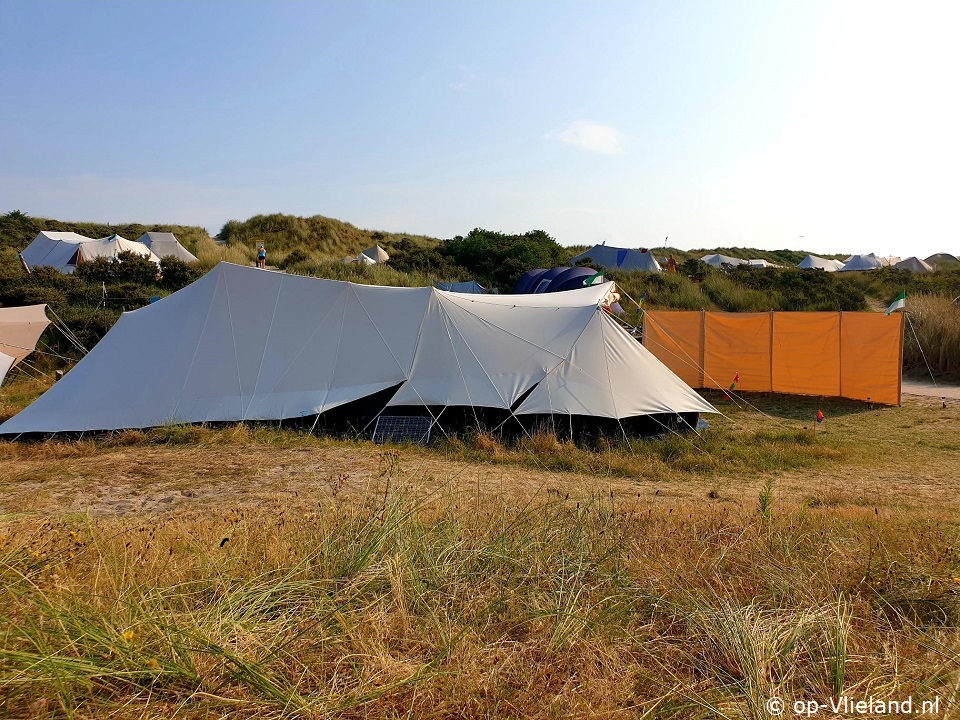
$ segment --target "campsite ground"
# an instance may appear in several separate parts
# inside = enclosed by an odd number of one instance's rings
[[[237,712],[246,717],[770,717],[765,698],[940,698],[940,717],[957,717],[960,696],[960,405],[911,396],[900,409],[833,400],[751,395],[751,407],[713,396],[722,413],[701,438],[670,438],[585,451],[538,436],[512,448],[486,436],[450,439],[428,449],[316,438],[268,428],[171,428],[99,439],[0,444],[0,571],[6,596],[0,605],[0,713],[16,717],[212,717]],[[30,398],[4,389],[0,407],[5,415]],[[827,417],[820,429],[811,421],[819,407]]]

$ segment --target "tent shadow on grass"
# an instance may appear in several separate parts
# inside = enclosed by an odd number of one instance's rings
[[[818,410],[822,410],[826,417],[832,417],[863,414],[879,408],[895,408],[896,406],[883,405],[835,397],[813,396],[755,392],[735,392],[734,398],[741,406],[746,401],[755,408],[769,415],[779,418],[813,422]],[[700,390],[701,394],[718,409],[727,414],[733,408],[733,402],[727,399],[724,392],[720,390]]]

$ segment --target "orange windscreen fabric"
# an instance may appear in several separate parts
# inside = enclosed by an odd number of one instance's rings
[[[900,317],[868,313],[807,312],[738,313],[655,311],[646,314],[643,345],[691,387],[728,388],[739,372],[738,390],[846,397],[886,404],[899,404],[902,331]]]
[[[840,327],[839,312],[803,312],[799,313],[774,313],[773,386],[775,392],[835,396],[840,396]]]
[[[645,315],[643,345],[649,350],[675,374],[693,388],[703,387],[701,347],[701,325],[703,312],[697,311],[648,311]]]
[[[728,389],[738,374],[737,390],[768,392],[772,390],[771,377],[771,313],[721,313],[707,312],[705,316],[704,345],[704,387]]]
[[[900,379],[903,314],[886,316],[878,313],[842,313],[840,322],[841,344],[841,375],[842,395],[851,399],[868,400],[883,404],[899,404],[901,389]]]

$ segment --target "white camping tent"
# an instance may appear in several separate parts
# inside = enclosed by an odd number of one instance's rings
[[[95,241],[92,239],[73,232],[63,232],[41,231],[33,241],[20,253],[23,260],[31,270],[36,267],[47,266],[53,267],[65,273],[72,273],[78,260],[79,245]]]
[[[593,265],[609,269],[620,269],[630,271],[659,272],[663,270],[651,251],[644,249],[620,248],[601,244],[594,247],[570,259],[570,264],[574,265],[581,260],[590,260]]]
[[[196,262],[197,258],[191,253],[178,241],[173,233],[165,232],[145,232],[137,241],[150,249],[157,258],[174,257],[185,262]]]
[[[833,259],[822,258],[814,255],[808,255],[796,266],[801,269],[819,269],[828,272],[834,272],[843,267],[844,263],[840,261]]]
[[[486,294],[487,290],[474,280],[462,282],[435,282],[434,286],[441,290],[451,292],[471,294]]]
[[[147,258],[153,262],[159,264],[159,258],[150,249],[142,243],[128,240],[115,234],[98,240],[82,243],[79,248],[81,261],[91,261],[98,257],[106,258],[112,261],[122,252],[130,252]]]
[[[855,255],[850,257],[840,270],[841,272],[852,271],[864,271],[877,269],[883,266],[881,260],[874,253],[863,255]]]
[[[700,258],[701,261],[714,267],[719,267],[725,264],[734,266],[746,264],[750,264],[748,260],[741,259],[719,254],[712,254],[710,255],[706,255]]]
[[[753,267],[768,268],[778,268],[782,266],[775,264],[763,259],[749,259],[748,262],[749,266]]]
[[[36,305],[32,306],[0,308],[0,383],[7,371],[19,362],[35,349],[38,339],[50,323],[45,314],[46,305]]]
[[[549,414],[620,419],[662,414],[713,412],[712,408],[600,308],[614,285],[610,283],[562,293],[499,296],[449,293],[428,287],[404,288],[370,286],[275,273],[221,263],[197,282],[151,305],[125,314],[84,359],[31,405],[0,426],[0,434],[140,428],[170,423],[278,419],[311,416],[385,391],[388,407],[457,407],[490,408],[518,416]]]
[[[933,272],[934,268],[926,262],[916,257],[911,257],[897,263],[891,267],[895,269],[902,269],[917,273],[924,273]]]
[[[148,247],[141,243],[127,240],[117,235],[113,235],[100,239],[92,239],[75,233],[42,231],[24,250],[20,255],[28,267],[51,266],[65,273],[72,273],[78,264],[100,257],[115,259],[120,252],[129,251],[148,258],[158,264],[160,258],[153,254]]]
[[[389,255],[379,245],[375,245],[361,252],[361,255],[373,261],[372,263],[364,263],[367,264],[381,264],[387,262],[389,259]],[[358,261],[365,262],[358,256]]]

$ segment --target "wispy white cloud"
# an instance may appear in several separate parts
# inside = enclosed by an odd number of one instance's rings
[[[623,144],[624,136],[613,127],[599,123],[581,120],[573,123],[554,137],[564,143],[576,146],[588,151],[608,155],[617,155],[623,153]]]
[[[458,78],[449,84],[450,89],[459,92],[464,92],[469,90],[476,76],[466,65],[458,65],[456,69]]]

